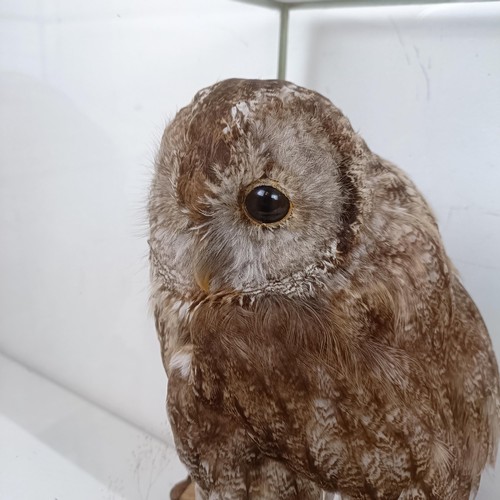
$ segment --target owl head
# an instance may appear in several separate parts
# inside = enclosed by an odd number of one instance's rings
[[[317,93],[284,81],[231,79],[216,84],[197,93],[192,102],[179,111],[164,133],[156,162],[156,171],[151,190],[150,206],[151,246],[153,265],[185,294],[197,289],[209,294],[233,292],[248,293],[283,292],[289,294],[311,294],[322,282],[323,276],[340,264],[356,236],[356,229],[367,207],[363,204],[366,170],[373,156],[360,137],[354,133],[347,119],[325,98]]]

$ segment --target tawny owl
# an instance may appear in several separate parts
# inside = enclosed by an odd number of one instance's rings
[[[370,150],[340,111],[321,95],[287,82],[231,79],[200,91],[166,128],[156,162],[149,207],[153,307],[168,379],[168,411],[178,453],[195,482],[198,499],[321,499],[339,494],[344,499],[468,499],[477,489],[484,467],[495,462],[499,424],[499,373],[488,334],[479,313],[446,255],[434,216],[420,193],[402,171]]]

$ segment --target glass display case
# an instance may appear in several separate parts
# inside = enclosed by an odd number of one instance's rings
[[[286,65],[288,42],[289,18],[290,10],[294,10],[308,8],[323,8],[362,7],[387,6],[407,5],[459,3],[465,3],[478,2],[478,0],[373,0],[271,0],[236,0],[236,1],[279,10],[280,17],[279,38],[278,69],[277,74],[278,79],[286,79]]]

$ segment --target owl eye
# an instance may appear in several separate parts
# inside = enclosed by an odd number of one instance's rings
[[[278,222],[285,218],[289,214],[291,205],[289,199],[280,191],[274,187],[269,185],[259,185],[247,193],[244,202],[245,211],[250,218],[257,222],[265,224],[270,224]]]

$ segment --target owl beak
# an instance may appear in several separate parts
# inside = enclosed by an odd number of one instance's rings
[[[199,269],[196,269],[194,274],[195,280],[201,290],[208,294],[210,293],[210,283],[211,279],[209,271],[207,269],[203,269],[197,268]]]

